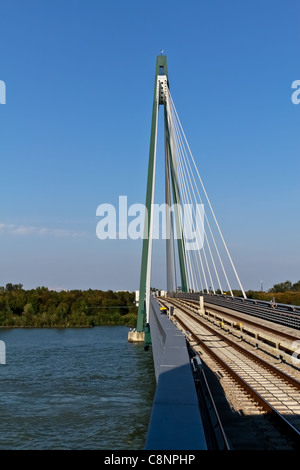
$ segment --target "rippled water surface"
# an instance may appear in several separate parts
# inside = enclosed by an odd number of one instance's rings
[[[0,365],[0,420],[0,449],[127,449],[131,450],[143,449],[155,388],[152,353],[144,351],[143,345],[127,343],[128,328],[115,326],[86,329],[12,329],[0,331],[0,339],[6,343],[6,365]]]

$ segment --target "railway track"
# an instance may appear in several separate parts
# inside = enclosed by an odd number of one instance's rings
[[[300,330],[300,306],[281,304],[277,304],[274,302],[270,302],[252,299],[246,299],[239,297],[235,297],[219,294],[211,295],[213,294],[204,294],[204,302],[209,305],[209,304],[234,310],[262,319]],[[181,299],[191,300],[195,300],[199,302],[199,294],[194,293],[174,293],[174,297]]]
[[[205,316],[210,320],[225,330],[229,331],[250,344],[255,347],[265,351],[277,358],[281,360],[284,364],[288,364],[295,369],[289,373],[294,373],[300,382],[300,372],[298,356],[300,352],[300,331],[295,329],[281,326],[277,324],[235,311],[226,308],[214,306],[212,307],[206,303]],[[180,304],[199,314],[199,301],[180,299]]]
[[[200,317],[195,311],[195,305],[172,298],[168,298],[164,305],[177,307],[172,320],[176,322],[178,327],[184,331],[192,347],[197,351],[203,361],[213,370],[217,371],[227,383],[227,387],[233,391],[233,385],[240,391],[235,392],[235,400],[240,400],[238,407],[244,414],[263,415],[271,418],[272,422],[276,422],[275,429],[280,431],[280,439],[285,439],[281,436],[286,436],[286,442],[282,443],[283,448],[299,448],[300,440],[300,382],[291,374],[275,366],[241,344],[236,338],[232,338],[216,324],[212,324],[205,319]],[[276,448],[277,444],[271,444]]]

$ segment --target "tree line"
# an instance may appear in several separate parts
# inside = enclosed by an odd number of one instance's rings
[[[276,284],[271,288],[269,292],[276,293],[281,293],[289,291],[292,292],[300,292],[300,280],[293,284],[292,283],[291,281],[287,280],[287,281]]]
[[[88,327],[106,325],[123,325],[135,327],[137,318],[137,308],[135,304],[135,293],[124,291],[115,292],[111,290],[106,291],[89,289],[85,291],[79,290],[62,291],[58,292],[44,287],[39,287],[29,290],[23,289],[23,285],[9,283],[4,286],[0,286],[0,327]],[[274,300],[278,303],[300,305],[300,281],[293,284],[289,280],[275,285],[268,292],[258,291],[246,291],[247,298],[270,301]],[[234,296],[243,296],[241,291],[233,291]]]
[[[8,283],[5,287],[0,285],[0,327],[88,327],[106,325],[117,325],[136,326],[137,308],[134,303],[135,293],[124,291],[106,291],[89,289],[85,291],[79,290],[62,291],[58,292],[51,290],[46,287],[39,287],[29,290],[24,290],[22,284],[14,284]]]
[[[266,292],[264,291],[256,291],[250,290],[246,292],[247,298],[252,299],[262,300],[269,301],[274,301],[277,303],[292,305],[300,305],[300,280],[293,284],[292,282],[287,280],[287,281],[276,284]],[[242,296],[242,291],[233,291],[234,296]]]

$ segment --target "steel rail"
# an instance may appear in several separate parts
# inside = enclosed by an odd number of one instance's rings
[[[285,308],[281,307],[277,304],[270,304],[252,300],[242,301],[236,298],[220,297],[205,294],[204,297],[204,303],[222,306],[234,310],[271,321],[277,323],[292,327],[296,329],[300,329],[300,316],[298,312],[299,307],[295,307],[298,311],[289,311]]]
[[[219,308],[223,308],[223,306],[215,304],[212,304],[212,307],[207,308],[208,312],[213,312],[214,314],[218,314],[222,315],[226,318],[241,322],[242,321],[244,325],[246,324],[261,329],[270,333],[276,336],[285,340],[294,341],[299,341],[299,337],[279,330],[270,326],[263,325],[252,319],[247,317],[242,319],[238,317],[238,313],[244,313],[235,311],[237,313],[219,310]],[[198,307],[198,302],[194,300],[180,299],[188,304],[193,305]]]
[[[242,346],[229,339],[229,338],[216,330],[205,323],[205,328],[209,330],[212,333],[217,336],[225,342],[232,347],[261,365],[262,366],[271,371],[300,390],[300,382],[293,377],[287,374],[250,351],[247,350]],[[187,311],[184,307],[180,306],[181,310],[196,322],[200,324],[204,324],[199,317],[195,317],[191,312]]]
[[[192,346],[188,343],[190,352],[191,362],[193,369],[195,385],[200,405],[201,414],[206,410],[206,418],[204,415],[204,421],[210,423],[207,430],[206,427],[207,440],[211,449],[230,450],[230,446],[227,439],[213,396],[211,392],[201,360],[199,356]],[[201,362],[200,366],[197,359]],[[203,406],[205,403],[205,409]]]
[[[269,302],[252,299],[244,299],[236,297],[232,297],[216,294],[215,295],[209,294],[204,294],[204,300],[205,304],[211,304],[237,311],[250,315],[297,329],[300,329],[300,306],[287,305],[283,304],[276,304]],[[186,293],[170,293],[169,296],[174,298],[190,300],[197,302],[199,299],[200,294]]]
[[[280,413],[266,400],[248,383],[221,358],[210,347],[206,345],[204,341],[199,338],[199,336],[192,332],[190,328],[183,320],[176,317],[176,320],[188,334],[186,335],[193,338],[193,340],[205,350],[220,366],[224,368],[227,372],[253,399],[257,403],[269,414],[285,427],[286,430],[297,444],[299,445],[300,441],[300,432]],[[299,387],[299,382],[294,380],[293,378],[283,373],[282,374],[290,379],[293,384],[297,383],[296,387]],[[193,318],[197,323],[197,319],[180,307],[183,312]],[[272,366],[271,369],[275,369],[276,374],[279,370]],[[254,356],[255,360],[261,361],[261,359]],[[217,335],[214,329],[213,333],[220,337],[223,335]],[[271,365],[266,363],[268,368]],[[240,348],[244,351],[245,352],[244,348]]]

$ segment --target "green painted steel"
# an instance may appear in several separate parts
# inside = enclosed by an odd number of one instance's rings
[[[187,292],[187,284],[186,263],[185,250],[184,237],[182,225],[182,221],[178,210],[175,210],[175,218],[176,222],[177,238],[178,254],[180,270],[181,278],[181,292]],[[174,205],[177,209],[180,205],[180,201],[179,194],[176,190],[177,182],[177,178],[176,171],[172,162],[172,159],[170,159],[171,179],[172,187],[174,198]]]
[[[151,338],[149,325],[147,324],[146,311],[146,286],[149,248],[149,235],[152,206],[152,200],[154,192],[154,184],[153,186],[155,166],[154,168],[157,136],[157,127],[159,100],[158,91],[158,76],[162,75],[166,76],[168,82],[167,56],[161,55],[157,56],[156,65],[152,117],[150,143],[146,198],[146,208],[142,254],[139,294],[139,302],[137,322],[137,332],[145,331],[145,348],[151,344]],[[187,280],[186,271],[185,252],[183,236],[178,237],[178,250],[181,278],[183,292],[187,292]],[[172,162],[172,158],[170,158],[170,167],[171,181],[173,193],[174,204],[180,204],[179,194],[177,184],[177,173]],[[166,117],[165,119],[166,133],[170,155],[171,155],[170,134]],[[175,216],[177,220],[177,227],[182,235],[182,227],[180,219],[177,214]],[[166,106],[165,108],[165,117],[166,115]]]
[[[158,102],[157,83],[157,79],[158,75],[164,75],[168,76],[166,56],[161,55],[157,57],[156,66],[153,103],[151,131],[148,170],[146,200],[146,208],[147,210],[145,218],[144,235],[143,241],[141,269],[139,295],[139,302],[137,324],[137,331],[144,331],[146,324],[146,309],[145,302],[147,269],[149,245],[149,233],[151,214],[152,209],[151,205],[152,199],[152,195],[154,190],[153,183],[154,169],[155,145],[157,134]]]
[[[175,225],[176,223],[177,240],[178,254],[180,271],[181,279],[181,288],[182,292],[187,292],[187,283],[186,264],[185,251],[183,231],[181,218],[179,213],[180,201],[180,194],[178,186],[177,170],[174,166],[172,156],[172,152],[170,140],[170,132],[168,122],[167,112],[165,108],[165,124],[166,138],[169,152],[170,156],[169,160],[172,190],[174,205]]]

